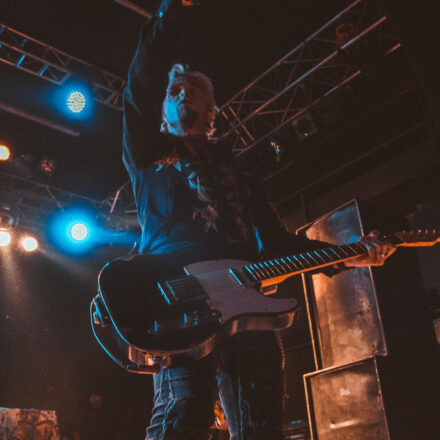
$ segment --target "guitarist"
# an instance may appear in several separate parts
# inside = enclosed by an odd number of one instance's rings
[[[123,159],[132,182],[142,234],[139,253],[185,255],[187,265],[198,261],[221,258],[256,260],[265,257],[324,247],[328,245],[288,233],[283,227],[268,201],[262,186],[250,171],[240,170],[225,147],[212,141],[216,108],[212,83],[204,73],[191,71],[176,62],[175,48],[183,41],[185,25],[191,22],[196,7],[190,0],[163,0],[157,12],[143,27],[138,46],[128,73],[128,84],[124,93],[124,116]],[[208,438],[214,415],[213,408],[219,390],[232,439],[282,439],[282,377],[280,349],[272,332],[249,332],[231,338],[203,360],[186,361],[163,370],[154,375],[154,408],[147,434],[147,440],[200,440]],[[349,266],[381,265],[396,250],[375,231],[362,239],[369,252],[366,256],[323,271],[331,275]]]

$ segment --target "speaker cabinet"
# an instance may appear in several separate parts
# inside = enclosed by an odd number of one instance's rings
[[[372,440],[387,440],[391,439],[402,440],[431,440],[438,439],[438,424],[435,419],[434,408],[427,408],[421,401],[423,397],[423,389],[416,397],[411,389],[413,381],[406,372],[398,369],[396,364],[388,358],[371,357],[362,361],[339,367],[321,370],[304,376],[312,440],[349,440],[353,439]]]
[[[438,428],[437,408],[439,399],[439,358],[425,290],[415,253],[408,249],[400,249],[381,267],[358,268],[342,272],[330,278],[322,274],[304,275],[305,296],[317,372],[305,375],[309,415],[314,440],[377,439],[410,440],[434,438],[434,425]],[[369,205],[353,200],[307,225],[299,231],[309,238],[340,244],[356,241],[374,228],[388,234],[408,227],[402,219]]]
[[[376,359],[372,358],[361,362],[334,369],[328,369],[305,375],[304,378],[308,404],[310,409],[311,431],[313,438],[321,440],[346,440],[351,439],[374,440],[386,440],[390,439],[387,420],[385,414],[382,394]]]

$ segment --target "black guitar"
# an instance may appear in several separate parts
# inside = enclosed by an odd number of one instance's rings
[[[275,292],[280,283],[290,276],[332,265],[366,254],[366,248],[359,242],[340,246],[334,246],[256,263],[237,260],[213,260],[192,264],[182,269],[180,263],[165,255],[140,255],[127,259],[118,259],[106,264],[99,274],[98,285],[98,294],[91,303],[91,324],[95,336],[102,347],[113,360],[128,371],[139,373],[154,373],[170,365],[175,358],[182,356],[201,358],[209,354],[214,348],[219,338],[247,330],[275,330],[291,326],[297,314],[298,305],[296,299],[278,299],[267,295]],[[436,231],[412,231],[395,233],[385,238],[396,246],[428,246],[440,241],[440,234]]]

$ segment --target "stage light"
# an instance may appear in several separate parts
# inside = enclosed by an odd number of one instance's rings
[[[0,204],[0,230],[9,230],[13,228],[17,223],[17,217],[8,205],[2,204]]]
[[[87,103],[85,95],[82,92],[78,91],[73,91],[68,95],[67,100],[67,106],[70,111],[77,114],[82,112],[85,108]]]
[[[9,245],[11,241],[11,237],[9,233],[6,231],[0,231],[0,246],[5,247]]]
[[[22,241],[22,245],[25,251],[30,252],[35,251],[38,247],[38,242],[35,238],[31,236],[26,236]]]
[[[53,159],[46,157],[40,161],[40,162],[39,166],[42,172],[47,175],[51,176],[55,173],[56,169],[56,161]]]
[[[86,225],[82,223],[75,223],[70,229],[70,234],[73,239],[77,241],[82,241],[86,239],[88,235],[88,229]]]
[[[311,136],[316,133],[317,133],[317,129],[314,121],[310,113],[306,112],[298,118],[293,121],[293,125],[296,133],[298,137],[301,141]]]
[[[10,157],[11,154],[9,149],[8,147],[4,145],[0,145],[0,160],[3,161],[7,161]]]
[[[94,213],[85,208],[77,207],[73,207],[60,212],[54,212],[46,224],[46,231],[49,242],[60,250],[70,254],[82,255],[87,253],[97,246],[101,240],[100,229],[97,224]]]
[[[271,141],[270,139],[269,145],[275,155],[275,159],[277,163],[279,163],[281,159],[281,157],[283,153],[283,149],[280,144],[280,142],[276,139],[272,139]]]

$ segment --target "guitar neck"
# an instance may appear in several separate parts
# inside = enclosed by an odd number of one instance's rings
[[[357,257],[368,253],[366,247],[359,242],[350,244],[329,246],[325,248],[305,251],[300,253],[243,266],[243,271],[255,282],[260,282],[264,285],[268,285],[278,283],[291,276],[305,272],[312,271],[325,267],[334,265]],[[396,246],[404,245],[404,241],[394,234],[383,237]]]

